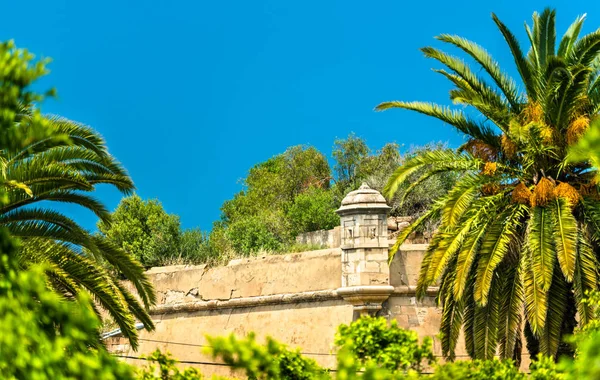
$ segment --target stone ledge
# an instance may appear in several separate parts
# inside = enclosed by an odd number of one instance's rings
[[[429,245],[430,244],[419,244],[405,243],[400,246],[399,251],[426,251]],[[389,239],[388,242],[390,247],[391,247],[395,244],[395,240],[393,239]]]
[[[416,291],[417,287],[412,285],[410,286],[395,286],[391,294],[393,296],[401,295],[406,296],[416,296]],[[436,296],[439,291],[439,287],[433,286],[431,286],[427,288],[426,293],[427,296]]]
[[[323,290],[319,291],[285,294],[238,298],[227,300],[220,300],[200,301],[180,303],[161,305],[151,308],[150,314],[168,314],[180,312],[191,312],[209,310],[224,309],[243,308],[261,306],[275,304],[282,304],[312,302],[335,300],[340,300],[341,298],[335,290]]]

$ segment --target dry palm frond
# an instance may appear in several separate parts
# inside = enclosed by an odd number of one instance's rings
[[[474,139],[469,141],[463,146],[463,150],[468,152],[475,157],[487,161],[491,161],[497,159],[497,150],[493,147],[479,140]]]
[[[519,183],[514,189],[512,193],[512,197],[511,199],[512,203],[524,204],[527,205],[530,203],[530,199],[532,195],[532,193],[528,187],[522,183]]]
[[[568,144],[571,145],[575,144],[588,128],[590,123],[590,119],[586,116],[582,115],[572,121],[569,126],[566,133],[566,139]]]
[[[525,124],[533,122],[538,123],[543,121],[544,116],[544,112],[542,107],[539,103],[535,102],[529,102],[523,110],[521,114]]]
[[[483,169],[482,170],[482,174],[490,176],[492,176],[496,173],[497,169],[497,163],[495,162],[486,162]]]
[[[561,182],[554,190],[555,197],[561,197],[567,199],[573,208],[579,201],[581,197],[578,191],[574,187],[567,183]]]
[[[554,192],[555,186],[552,180],[543,177],[537,184],[534,189],[533,193],[530,199],[531,204],[533,207],[538,206],[544,206],[546,205],[555,198]]]

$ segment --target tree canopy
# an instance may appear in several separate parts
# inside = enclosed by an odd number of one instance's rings
[[[133,255],[144,267],[167,265],[182,263],[202,263],[210,256],[206,234],[197,229],[182,230],[180,220],[177,215],[167,213],[160,202],[156,199],[144,200],[136,194],[129,197],[123,198],[110,217],[110,224],[99,220],[98,228],[102,236],[129,254]]]

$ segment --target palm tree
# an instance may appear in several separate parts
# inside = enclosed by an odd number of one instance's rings
[[[110,184],[127,195],[134,189],[133,182],[117,160],[110,155],[102,137],[91,128],[60,117],[43,117],[37,112],[32,112],[32,106],[23,106],[15,124],[16,135],[27,136],[27,140],[20,148],[4,147],[0,152],[0,161],[2,172],[2,183],[6,190],[7,200],[0,208],[0,226],[5,226],[13,236],[19,237],[22,241],[19,258],[22,265],[27,266],[34,263],[42,263],[47,265],[51,286],[70,299],[81,292],[89,292],[99,306],[106,310],[119,326],[134,348],[138,345],[134,318],[138,318],[150,331],[154,326],[147,310],[155,301],[154,291],[140,264],[130,255],[101,237],[91,234],[65,215],[51,208],[52,204],[68,203],[80,206],[93,212],[105,223],[110,223],[110,215],[102,203],[85,193],[92,192],[98,184]],[[109,274],[108,269],[124,275],[135,287],[139,300],[114,277]],[[31,133],[40,123],[44,124],[44,133]]]
[[[600,197],[593,167],[586,162],[574,164],[568,160],[568,148],[575,143],[600,111],[600,30],[579,38],[584,16],[577,18],[558,43],[555,33],[555,10],[546,9],[541,15],[534,12],[532,27],[526,26],[530,47],[526,56],[513,33],[493,14],[493,19],[508,45],[520,75],[520,86],[502,70],[497,62],[481,46],[455,35],[442,35],[436,38],[466,53],[479,68],[473,69],[461,59],[431,47],[422,48],[424,55],[439,62],[446,68],[435,70],[454,84],[449,96],[453,102],[469,107],[465,112],[430,103],[393,101],[380,104],[376,109],[403,108],[434,117],[454,127],[468,139],[457,151],[435,151],[413,158],[395,171],[385,188],[386,195],[390,198],[412,173],[425,168],[425,174],[408,187],[413,190],[429,177],[446,172],[459,172],[464,174],[452,189],[402,233],[392,250],[393,255],[407,237],[429,219],[439,217],[441,224],[424,256],[418,283],[418,294],[423,296],[427,287],[439,285],[438,302],[444,306],[441,326],[443,354],[452,360],[460,331],[464,330],[467,352],[474,358],[491,358],[497,353],[503,358],[521,358],[520,338],[524,327],[523,315],[538,342],[541,353],[556,355],[565,327],[571,326],[575,316],[569,315],[570,306],[577,309],[582,325],[589,321],[594,312],[584,301],[586,291],[598,288],[598,254],[600,247]]]

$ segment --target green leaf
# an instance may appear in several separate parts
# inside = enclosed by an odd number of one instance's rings
[[[549,289],[551,284],[554,270],[555,252],[553,233],[553,213],[550,208],[542,207],[533,207],[528,234],[528,240],[529,250],[531,254],[531,265],[533,273],[536,279],[536,283],[545,291]]]
[[[558,198],[554,201],[556,209],[552,214],[553,218],[553,230],[558,261],[563,274],[569,283],[572,281],[574,275],[577,252],[577,222],[571,211],[571,208],[567,200],[563,198]]]

